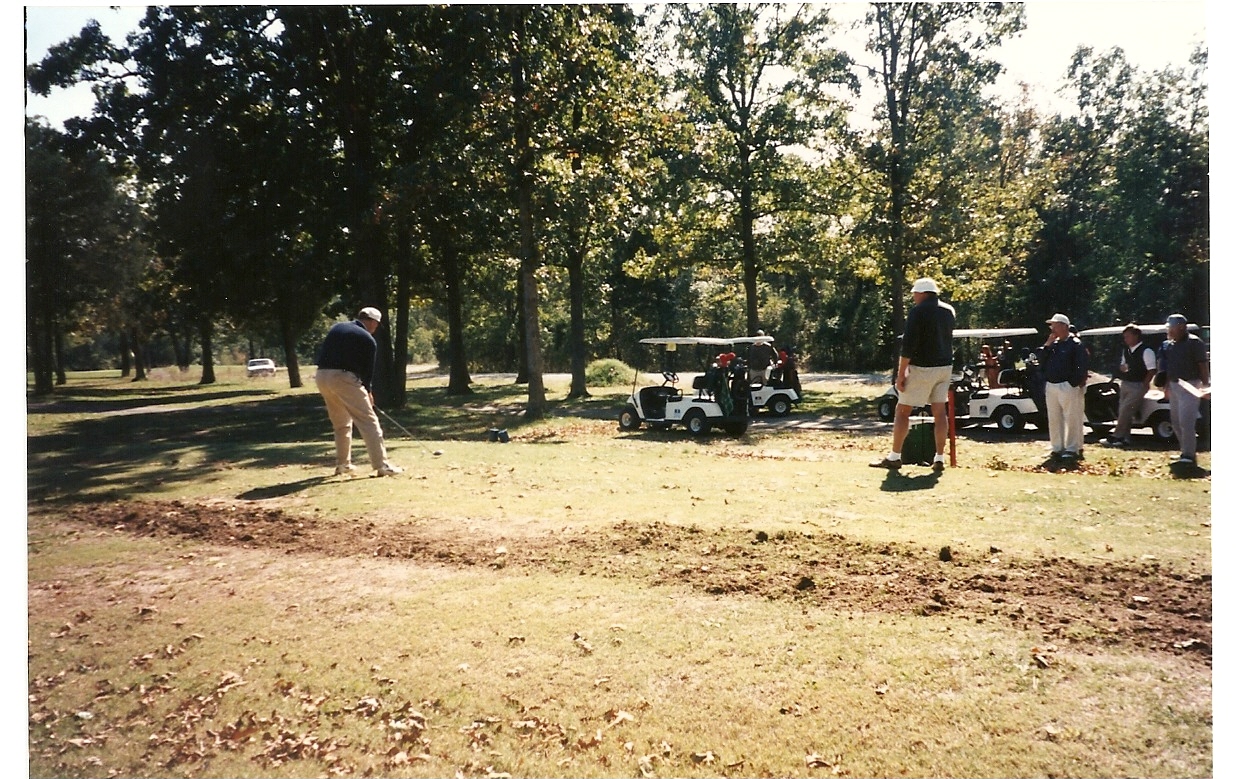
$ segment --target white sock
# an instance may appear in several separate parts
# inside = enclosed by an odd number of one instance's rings
[[[901,453],[897,452],[891,452],[886,458],[887,460],[892,461],[900,461],[902,458]]]
[[[934,458],[933,462],[941,462],[941,463],[945,462],[945,457],[941,454],[936,454]]]

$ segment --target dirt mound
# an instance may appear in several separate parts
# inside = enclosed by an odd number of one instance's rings
[[[767,533],[742,529],[709,530],[665,524],[621,523],[585,534],[554,534],[510,542],[419,527],[380,525],[361,520],[327,521],[242,503],[195,504],[178,501],[89,504],[69,509],[68,518],[128,533],[167,537],[189,537],[209,543],[339,556],[379,556],[458,566],[532,567],[558,572],[607,576],[660,584],[687,585],[712,594],[800,600],[840,611],[876,611],[927,616],[946,614],[1037,630],[1050,640],[1097,645],[1124,644],[1185,655],[1211,663],[1212,577],[1173,571],[1156,561],[1086,564],[1063,558],[1024,560],[1002,557],[998,549],[976,560],[952,549],[929,550],[908,545],[871,545],[834,534]]]

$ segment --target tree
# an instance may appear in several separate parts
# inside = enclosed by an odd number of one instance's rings
[[[675,70],[676,85],[684,92],[684,107],[701,132],[699,175],[709,184],[697,208],[726,212],[733,225],[726,238],[737,237],[737,252],[721,245],[715,248],[725,256],[737,254],[742,273],[748,332],[753,333],[760,326],[758,280],[770,257],[757,246],[757,222],[790,206],[781,200],[802,190],[778,185],[789,174],[784,153],[792,146],[819,147],[827,143],[822,133],[838,133],[845,126],[841,102],[831,97],[833,86],[856,88],[846,55],[825,46],[831,25],[827,9],[803,4],[792,8],[779,4],[720,4],[699,6],[672,6],[672,21],[676,25],[675,46],[683,64]]]
[[[27,120],[25,129],[26,297],[28,347],[36,394],[49,394],[64,366],[57,358],[56,344],[67,325],[75,321],[79,328],[136,281],[149,258],[141,240],[141,217],[134,203],[124,193],[122,182],[99,155],[77,146],[49,126]]]
[[[1174,310],[1187,310],[1197,321],[1209,320],[1209,135],[1204,76],[1205,52],[1195,52],[1189,69],[1168,69],[1147,75],[1136,71],[1118,48],[1101,54],[1083,46],[1075,53],[1068,75],[1078,97],[1077,115],[1056,117],[1044,128],[1043,170],[1050,176],[1053,196],[1041,202],[1043,229],[1028,266],[1032,291],[1089,321],[1107,323],[1127,320],[1158,321]]]
[[[900,332],[904,323],[904,283],[911,268],[926,268],[934,255],[932,243],[952,230],[968,208],[941,207],[940,196],[955,202],[965,201],[970,179],[963,170],[949,170],[948,161],[979,159],[972,153],[964,153],[987,108],[980,91],[999,74],[1001,65],[983,55],[1024,25],[1022,9],[1014,3],[874,3],[866,21],[872,31],[867,50],[879,58],[879,65],[867,68],[881,91],[877,136],[868,148],[867,163],[880,175],[880,189],[871,196],[875,206],[864,228],[877,236],[882,252],[883,271],[891,302],[890,331]],[[954,224],[943,226],[941,217],[947,217]]]

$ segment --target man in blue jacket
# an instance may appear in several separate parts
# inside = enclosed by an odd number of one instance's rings
[[[892,451],[881,460],[869,463],[871,467],[899,470],[902,463],[902,449],[909,430],[910,417],[914,408],[930,405],[933,412],[936,453],[931,467],[936,474],[944,471],[944,451],[947,440],[947,402],[952,373],[952,342],[956,313],[951,305],[939,300],[940,288],[931,278],[921,278],[911,286],[914,305],[908,312],[895,379],[898,399],[894,420]]]
[[[362,308],[355,320],[336,324],[331,327],[320,349],[317,362],[316,383],[324,399],[333,428],[336,448],[336,475],[350,475],[356,470],[351,461],[352,428],[354,423],[365,442],[371,464],[377,476],[401,474],[404,470],[388,461],[382,430],[376,413],[371,384],[376,364],[377,345],[373,335],[380,326],[382,315],[375,307]]]
[[[1065,314],[1057,313],[1046,321],[1051,330],[1047,340],[1038,350],[1040,366],[1045,380],[1045,401],[1051,450],[1051,461],[1067,467],[1076,467],[1083,446],[1085,415],[1084,405],[1085,389],[1088,373],[1088,353],[1078,337],[1070,332],[1070,320]]]

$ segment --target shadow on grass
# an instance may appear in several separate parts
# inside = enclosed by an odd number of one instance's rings
[[[897,471],[889,471],[881,484],[880,491],[891,492],[905,492],[932,489],[937,485],[940,479],[940,474],[933,471],[923,475],[911,476],[904,475]]]
[[[245,500],[261,500],[282,497],[293,494],[324,483],[328,477],[324,476],[318,476],[287,483],[272,485],[265,487],[254,488],[238,495],[238,499]]]
[[[252,400],[253,391],[221,392],[205,389],[199,393],[185,393],[176,405],[159,407],[149,400],[138,401],[142,407],[125,414],[101,413],[66,419],[58,409],[29,408],[28,415],[56,421],[51,430],[27,436],[27,498],[39,502],[74,502],[90,496],[123,499],[171,491],[181,485],[217,478],[220,471],[238,468],[266,469],[320,462],[324,468],[334,461],[333,437],[322,399],[318,394],[277,394]],[[438,402],[446,397],[440,391],[435,398],[414,397],[426,405],[388,412],[421,440],[484,440],[496,418],[487,410]],[[308,481],[265,488],[253,497],[275,497],[279,490],[295,491],[313,485]],[[89,403],[93,411],[114,412],[116,406],[105,398]],[[388,439],[397,440],[403,434],[383,420]],[[503,419],[501,426],[515,428],[523,424],[513,417]],[[214,400],[213,406],[193,403]],[[30,427],[37,431],[45,422]]]
[[[175,392],[184,392],[187,388],[172,387],[128,392],[124,390],[75,390],[70,397],[27,398],[28,412],[42,414],[70,414],[113,413],[143,408],[174,407],[204,403],[212,401],[273,396],[277,394],[274,390],[244,389],[191,393],[172,396],[164,393]]]

